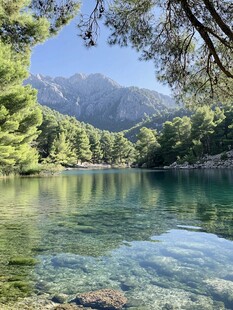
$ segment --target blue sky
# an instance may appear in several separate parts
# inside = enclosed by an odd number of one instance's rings
[[[169,88],[157,82],[155,76],[153,62],[143,62],[138,59],[140,55],[129,47],[125,48],[121,48],[117,46],[110,46],[106,43],[108,31],[107,29],[101,29],[100,37],[98,41],[98,46],[90,49],[85,47],[81,39],[77,36],[78,31],[76,27],[77,20],[74,20],[60,32],[58,36],[50,39],[43,44],[36,46],[33,51],[30,71],[34,74],[41,73],[39,74],[48,75],[53,77],[60,76],[68,77],[76,73],[101,73],[111,78],[123,86],[136,86],[144,88],[152,89],[165,94],[170,94]]]

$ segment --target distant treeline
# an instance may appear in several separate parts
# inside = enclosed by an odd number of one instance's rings
[[[193,164],[205,154],[215,154],[230,150],[233,146],[233,110],[232,106],[217,107],[212,110],[209,106],[197,107],[190,116],[176,117],[170,121],[166,121],[163,123],[161,131],[159,131],[145,127],[141,127],[137,136],[135,147],[138,152],[137,161],[140,165],[145,164],[150,167],[170,164],[176,161],[181,163],[186,161]]]
[[[73,117],[63,115],[46,107],[41,107],[43,114],[43,121],[39,128],[40,134],[36,141],[36,146],[40,156],[40,162],[47,163],[51,163],[65,165],[73,165],[84,162],[99,163],[105,162],[104,163],[120,165],[124,164],[128,165],[136,160],[136,155],[133,143],[124,137],[123,133],[111,133],[108,131],[102,131],[96,128],[91,125],[80,122]]]
[[[191,116],[175,117],[169,121],[165,121],[158,130],[145,127],[141,127],[136,137],[135,144],[125,138],[123,133],[111,133],[107,131],[101,131],[88,124],[82,123],[71,117],[66,116],[42,106],[43,116],[43,121],[39,129],[41,132],[36,141],[37,149],[40,155],[40,161],[54,163],[64,165],[70,165],[80,162],[104,163],[120,165],[133,163],[150,167],[167,165],[175,161],[192,163],[198,160],[205,154],[215,154],[227,151],[233,147],[233,109],[230,105],[223,108],[217,107],[213,109],[207,106],[199,107],[193,112],[186,112]],[[161,122],[157,116],[154,123],[148,119],[147,124],[152,127]],[[185,110],[181,109],[178,113],[183,114]],[[162,120],[165,116],[161,116]]]

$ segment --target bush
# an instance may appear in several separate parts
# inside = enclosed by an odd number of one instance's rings
[[[195,164],[197,162],[197,158],[194,156],[192,152],[190,152],[190,153],[186,155],[181,159],[177,162],[180,164],[184,164],[182,163],[187,162],[190,164]]]
[[[33,165],[31,165],[22,167],[19,173],[20,175],[25,176],[32,175],[36,175],[40,173],[41,171],[41,166],[37,164]]]
[[[50,163],[46,163],[46,162],[41,164],[41,174],[46,175],[52,175],[62,171],[63,169],[64,171],[64,167],[59,164]]]
[[[220,159],[223,160],[227,160],[228,158],[228,156],[226,152],[224,152],[223,154],[222,152]]]

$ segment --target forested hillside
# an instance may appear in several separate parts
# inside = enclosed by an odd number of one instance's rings
[[[164,122],[161,131],[157,131],[156,129],[150,129],[145,127],[141,127],[137,136],[136,148],[139,153],[137,160],[138,164],[145,164],[148,166],[161,166],[170,164],[176,161],[181,163],[186,161],[190,163],[194,163],[200,159],[206,154],[216,154],[231,150],[233,146],[233,109],[231,105],[229,106],[224,106],[224,107],[212,109],[210,107],[206,106],[196,108],[190,116],[176,117],[173,120]]]
[[[184,108],[177,108],[169,111],[166,110],[154,115],[150,116],[146,116],[143,120],[132,127],[123,131],[125,135],[126,138],[133,142],[136,142],[137,138],[137,134],[138,135],[141,128],[144,127],[151,129],[155,129],[159,132],[163,129],[163,124],[167,121],[171,121],[176,117],[190,116],[193,113],[189,110]]]
[[[207,106],[196,108],[193,112],[184,109],[178,110],[173,114],[166,114],[150,118],[129,131],[121,133],[112,133],[94,128],[92,125],[77,121],[75,118],[63,115],[46,107],[41,107],[43,114],[43,120],[42,125],[38,128],[41,132],[36,141],[37,146],[40,156],[40,161],[46,163],[60,164],[69,166],[78,162],[104,163],[120,165],[125,164],[132,164],[143,165],[147,167],[161,167],[172,163],[176,161],[180,163],[185,162],[193,163],[199,160],[206,154],[216,154],[228,151],[233,147],[233,109],[230,105],[223,108],[216,107],[214,110]],[[134,143],[126,139],[132,132]]]
[[[74,117],[66,116],[61,114],[46,107],[41,107],[43,114],[43,121],[39,128],[40,134],[36,141],[37,148],[40,156],[40,162],[45,163],[59,164],[69,166],[84,162],[114,164],[119,165],[126,164],[128,165],[135,161],[135,150],[133,144],[124,137],[123,133],[111,133],[107,131],[102,131],[93,127],[92,125],[77,121]]]

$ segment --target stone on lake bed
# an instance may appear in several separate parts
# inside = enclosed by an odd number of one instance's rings
[[[51,262],[54,267],[62,267],[74,269],[79,268],[87,268],[87,264],[90,263],[91,260],[80,256],[81,255],[69,254],[58,254],[60,255],[54,256],[51,260]]]
[[[55,294],[52,299],[53,302],[63,304],[67,302],[68,300],[68,295],[64,294]]]
[[[81,232],[89,233],[93,233],[98,231],[97,230],[96,228],[92,226],[82,225],[76,225],[75,228],[75,230],[77,230]]]
[[[99,290],[81,294],[76,296],[75,302],[79,305],[82,305],[86,307],[91,307],[97,309],[102,309],[115,310],[122,309],[123,306],[127,303],[127,299],[121,291],[119,291],[111,289],[101,289],[103,290]]]
[[[166,310],[170,309],[179,310],[185,309],[196,310],[222,310],[225,308],[219,305],[219,303],[213,300],[208,296],[196,294],[191,293],[191,292],[176,288],[166,288],[160,287],[156,285],[144,285],[143,287],[135,289],[130,296],[127,305],[129,309],[142,310]]]
[[[33,266],[39,263],[38,260],[35,259],[31,257],[14,257],[9,260],[9,265],[13,265],[28,266]]]
[[[223,301],[229,306],[233,308],[233,281],[226,280],[218,278],[215,278],[211,279],[207,279],[205,282],[207,285],[210,291],[213,295],[217,296],[218,299]]]

